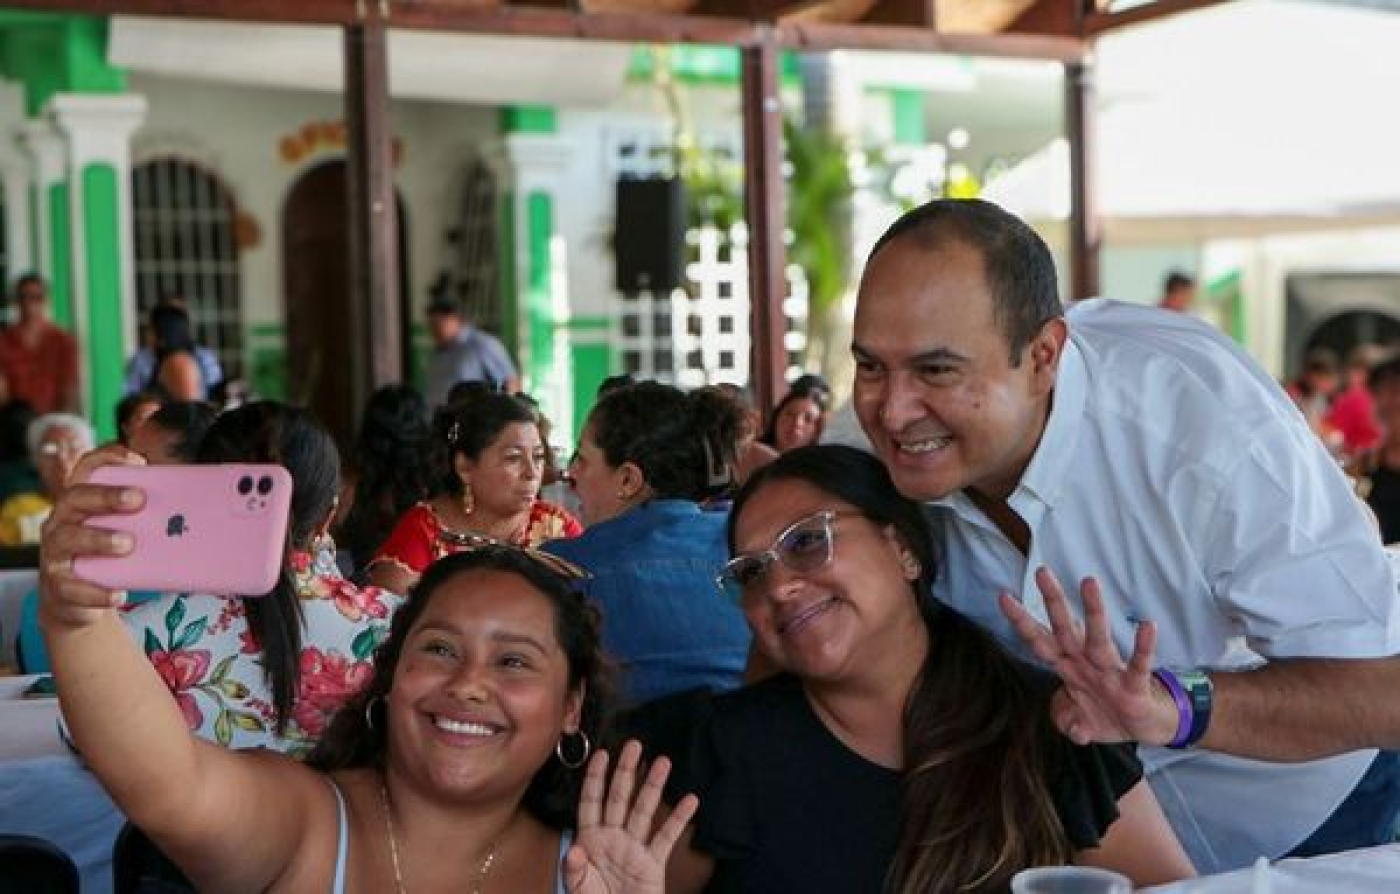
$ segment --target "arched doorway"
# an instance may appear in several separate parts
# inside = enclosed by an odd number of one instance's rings
[[[350,374],[355,359],[351,325],[348,211],[345,162],[337,160],[323,163],[304,174],[288,192],[282,219],[284,300],[286,313],[287,401],[309,407],[336,437],[344,452],[352,443],[360,409],[356,404]],[[404,326],[410,324],[409,279],[405,249],[407,226],[402,199],[397,202],[399,214],[400,308]]]

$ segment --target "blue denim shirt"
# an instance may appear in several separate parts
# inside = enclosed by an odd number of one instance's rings
[[[740,685],[751,635],[741,611],[715,586],[714,578],[728,557],[724,534],[727,512],[705,510],[687,500],[653,500],[612,519],[592,525],[577,538],[549,541],[542,548],[586,568],[594,576],[587,589],[603,612],[603,643],[623,668],[622,696],[629,706],[697,686],[723,691]]]

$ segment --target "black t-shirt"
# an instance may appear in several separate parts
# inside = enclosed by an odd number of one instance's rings
[[[692,843],[716,861],[708,892],[763,894],[875,894],[881,890],[897,844],[901,790],[900,773],[865,760],[834,736],[811,708],[796,677],[782,675],[717,698],[713,715],[700,732],[678,788],[695,792],[701,800]],[[1071,756],[1049,768],[1050,790],[1075,849],[1092,847],[1117,816],[1116,800],[1141,778],[1141,766],[1130,748],[1097,746],[1079,748],[1063,740],[1064,748],[1047,749],[1050,753]]]

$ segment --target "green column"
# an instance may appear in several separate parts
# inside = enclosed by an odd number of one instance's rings
[[[82,347],[85,410],[103,438],[115,436],[112,410],[123,391],[125,359],[134,350],[136,329],[131,224],[129,138],[146,113],[142,97],[61,94],[51,100],[48,114],[68,140],[71,283],[73,329]]]
[[[555,110],[544,107],[526,106],[502,109],[500,120],[511,179],[502,210],[503,259],[502,294],[506,303],[502,315],[507,327],[507,343],[514,348],[526,388],[535,396],[560,433],[556,439],[561,444],[573,435],[574,399],[568,337],[569,304],[561,294],[554,249],[558,236],[555,206],[568,156],[564,142],[558,136]]]
[[[527,254],[524,298],[528,330],[528,379],[536,389],[555,381],[554,344],[555,313],[552,306],[554,282],[551,243],[554,232],[553,199],[548,193],[533,190],[525,198],[525,225]]]

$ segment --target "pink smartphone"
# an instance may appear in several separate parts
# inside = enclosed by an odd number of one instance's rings
[[[292,479],[283,466],[268,464],[213,464],[209,465],[103,466],[94,471],[91,482],[137,487],[146,493],[146,503],[141,512],[92,517],[90,525],[132,533],[136,540],[134,550],[125,557],[80,557],[73,562],[76,575],[110,589],[194,592],[221,595],[260,596],[273,589],[282,567],[292,489]]]

